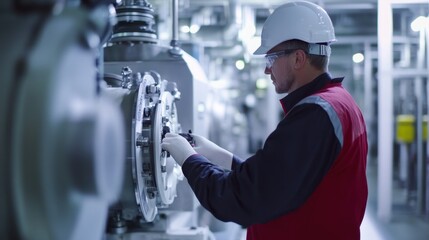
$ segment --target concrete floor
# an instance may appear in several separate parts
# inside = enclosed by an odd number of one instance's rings
[[[428,216],[424,216],[418,215],[413,207],[406,203],[406,189],[399,187],[398,181],[393,181],[393,187],[392,199],[393,203],[392,210],[392,217],[391,221],[387,222],[380,221],[376,216],[377,202],[377,165],[375,161],[369,163],[367,170],[369,193],[366,216],[361,228],[362,240],[429,240],[429,220]]]

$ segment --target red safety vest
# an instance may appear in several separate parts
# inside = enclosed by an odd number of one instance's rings
[[[351,96],[339,83],[329,84],[316,93],[301,100],[297,105],[304,103],[312,103],[319,104],[326,110],[329,115],[337,135],[341,135],[342,147],[340,154],[321,182],[306,202],[296,210],[264,224],[255,224],[248,227],[247,232],[247,240],[351,240],[360,239],[360,225],[364,215],[368,193],[366,177],[367,139],[365,124],[361,112]]]

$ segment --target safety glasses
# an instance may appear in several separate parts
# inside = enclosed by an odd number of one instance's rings
[[[280,57],[283,56],[287,55],[294,52],[295,51],[300,49],[286,49],[288,50],[284,50],[276,52],[275,52],[268,54],[265,55],[266,65],[267,68],[271,68],[276,60]]]

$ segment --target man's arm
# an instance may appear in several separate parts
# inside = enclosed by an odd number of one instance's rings
[[[182,167],[184,173],[201,204],[217,218],[224,221],[232,221],[245,226],[257,223],[263,223],[285,214],[301,206],[319,184],[340,152],[340,142],[335,134],[333,124],[325,111],[319,106],[315,104],[302,104],[289,113],[279,124],[276,129],[267,139],[262,149],[242,163],[235,159],[232,165],[234,171],[227,171],[213,164],[201,155],[194,155],[188,158]]]

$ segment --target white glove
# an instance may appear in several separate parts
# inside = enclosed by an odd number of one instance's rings
[[[185,160],[189,157],[194,154],[196,154],[196,152],[193,148],[185,138],[177,134],[173,133],[166,133],[161,145],[162,148],[170,153],[177,163],[181,166],[182,166]]]
[[[231,170],[232,161],[233,155],[232,153],[220,147],[214,143],[207,139],[201,136],[195,134],[191,134],[195,141],[195,145],[194,150],[200,154],[204,156],[210,161],[215,164],[220,166],[225,169],[230,170]]]

